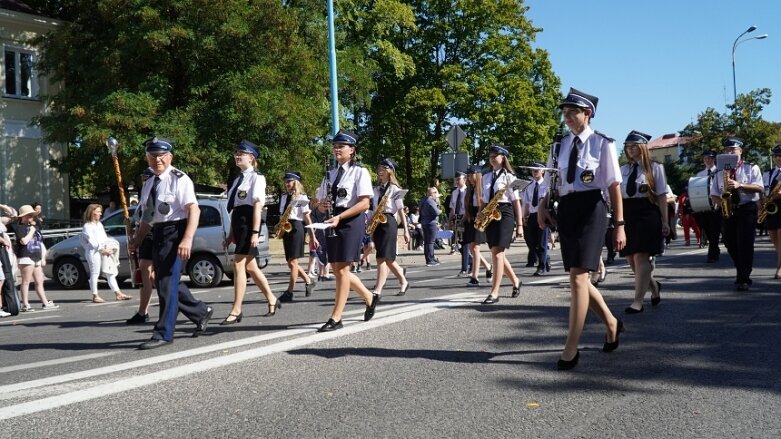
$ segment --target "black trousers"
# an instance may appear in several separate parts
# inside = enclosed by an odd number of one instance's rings
[[[434,251],[434,244],[436,239],[438,228],[438,223],[433,223],[429,224],[422,224],[424,243],[424,254],[426,263],[430,264],[435,262]]]
[[[154,242],[153,266],[155,274],[155,282],[159,299],[159,318],[154,328],[152,338],[168,341],[172,341],[177,316],[180,311],[195,324],[205,317],[208,307],[205,303],[195,298],[185,284],[181,282],[182,261],[177,254],[178,248],[186,227],[187,220],[154,224],[152,233]]]
[[[549,263],[548,248],[547,246],[549,238],[549,228],[540,229],[537,223],[537,212],[529,214],[527,225],[524,229],[524,233],[529,254],[529,262],[536,264],[538,269],[545,269]],[[534,255],[532,260],[532,254]]]
[[[736,278],[736,283],[746,283],[751,284],[750,275],[752,271],[754,251],[755,236],[757,215],[757,204],[753,201],[734,208],[732,216],[728,219],[724,219],[723,224],[723,233],[725,245],[737,271]]]
[[[696,221],[700,228],[706,236],[708,241],[708,259],[713,260],[719,260],[720,251],[719,244],[720,240],[722,217],[720,212],[712,212],[698,212],[694,214]]]

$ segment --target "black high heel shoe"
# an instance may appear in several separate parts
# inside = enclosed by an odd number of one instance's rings
[[[605,342],[603,346],[603,352],[611,352],[617,349],[619,345],[619,339],[620,333],[624,331],[624,325],[622,320],[618,319],[617,328],[614,342]]]
[[[400,290],[397,294],[397,296],[404,296],[408,290],[410,286],[410,282],[408,281],[406,286]]]
[[[486,299],[481,303],[484,304],[494,304],[499,302],[499,296],[495,297],[489,294]]]
[[[278,309],[281,309],[281,303],[279,299],[277,299],[274,304],[269,303],[268,306],[269,311],[264,315],[264,317],[268,317],[273,316],[275,315]]]
[[[575,355],[572,359],[568,361],[561,359],[558,360],[557,365],[557,369],[560,370],[569,370],[573,368],[578,364],[579,356],[579,350],[578,350]]]
[[[657,289],[657,295],[656,297],[652,296],[651,298],[651,302],[652,306],[656,306],[660,303],[661,299],[660,294],[662,288],[662,284],[658,281],[656,281]]]
[[[224,319],[224,320],[219,324],[224,326],[226,325],[230,325],[234,324],[239,323],[242,321],[243,316],[243,312],[240,312],[238,315],[234,314],[229,314],[229,316]],[[236,317],[232,320],[229,320],[230,318],[231,317]]]
[[[511,296],[512,298],[516,298],[518,297],[520,293],[520,289],[522,285],[522,280],[521,282],[520,278],[516,286],[513,287]]]

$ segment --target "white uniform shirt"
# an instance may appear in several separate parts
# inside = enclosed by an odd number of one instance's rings
[[[371,178],[367,170],[361,166],[357,165],[352,165],[348,162],[341,166],[344,169],[342,177],[337,186],[337,196],[332,205],[336,208],[341,208],[346,209],[356,204],[359,197],[366,196],[371,197],[373,193]],[[317,193],[317,199],[322,200],[330,195],[326,192],[325,182],[322,183]],[[338,167],[328,172],[328,178],[332,188],[335,180],[338,174]]]
[[[704,169],[698,172],[695,176],[698,177],[709,176],[709,170],[711,174],[712,177],[718,170],[718,169],[715,165],[709,169]]]
[[[493,185],[494,191],[494,195],[501,189],[508,188],[517,178],[503,168],[498,171],[493,171],[482,175],[482,198],[484,203],[489,203],[491,196],[491,188]],[[508,203],[513,202],[520,199],[519,198],[517,191],[506,190],[498,203]]]
[[[294,198],[291,204],[297,201],[306,201],[305,205],[297,207],[293,207],[289,216],[288,219],[291,220],[303,221],[304,215],[311,212],[309,200],[308,196],[304,194],[300,194],[298,197]],[[280,215],[284,214],[286,208],[287,200],[289,194],[285,193],[282,197],[280,201],[279,211]]]
[[[451,194],[450,203],[449,207],[453,215],[464,215],[466,206],[466,198],[465,200],[466,192],[466,185],[462,188],[458,188],[454,189]],[[457,213],[454,209],[456,208],[457,201],[460,197],[461,203],[460,209]]]
[[[405,206],[403,204],[403,199],[393,200],[394,195],[403,189],[395,185],[388,183],[389,185],[386,194],[389,194],[389,201],[386,206],[384,213],[394,215]],[[378,206],[381,199],[381,186],[375,186],[373,189],[373,205],[375,208]]]
[[[172,166],[170,166],[159,176],[160,181],[157,191],[157,197],[155,208],[148,211],[144,209],[142,222],[152,225],[159,223],[186,219],[188,214],[187,205],[197,202],[192,180],[185,174]],[[150,177],[145,182],[142,188],[140,202],[141,206],[146,206],[156,177]]]
[[[543,177],[528,185],[524,190],[521,198],[524,205],[524,212],[528,214],[536,213],[542,206],[544,198],[547,195],[548,187]],[[532,203],[535,185],[538,185],[538,202],[537,206],[533,206]]]
[[[564,196],[571,193],[594,190],[605,190],[614,183],[621,183],[621,174],[615,148],[614,140],[594,131],[591,127],[586,127],[582,133],[578,136],[581,142],[578,155],[577,167],[573,183],[567,183],[570,153],[576,135],[571,133],[562,140],[558,158],[558,164],[559,174],[557,179],[559,187],[559,196]],[[551,173],[546,173],[545,181],[549,188]],[[547,167],[553,167],[553,157],[549,157]]]
[[[736,168],[736,175],[734,180],[742,184],[749,184],[763,186],[762,175],[759,166],[744,162]],[[722,196],[724,179],[723,174],[724,170],[719,170],[712,181],[710,194],[713,196]],[[755,202],[759,200],[759,193],[755,192],[747,192],[738,190],[740,197],[739,206],[751,202]]]
[[[636,191],[634,195],[630,196],[626,191],[626,187],[629,182],[629,178],[633,169],[633,165],[627,163],[621,166],[621,170],[622,180],[620,185],[621,189],[622,198],[641,198],[648,197],[649,188],[646,179],[645,173],[640,163],[637,163],[637,175],[635,179],[636,185]],[[668,186],[666,181],[666,177],[663,165],[653,161],[651,164],[655,190],[657,195],[667,194],[667,190]]]
[[[258,173],[251,167],[241,173],[244,177],[240,186],[236,189],[239,179],[238,177],[234,180],[228,193],[230,197],[232,193],[234,197],[234,208],[245,205],[254,205],[257,201],[265,205],[266,193],[266,181],[264,176]]]

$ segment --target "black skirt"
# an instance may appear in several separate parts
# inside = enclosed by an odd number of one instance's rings
[[[304,247],[305,229],[303,223],[298,220],[289,220],[291,226],[291,230],[284,234],[282,238],[286,261],[290,261],[292,259],[297,259],[304,256]]]
[[[467,221],[464,221],[464,225],[463,240],[465,244],[474,243],[478,244],[482,244],[486,242],[486,236],[485,232],[478,231],[474,227],[474,219],[478,212],[478,207],[470,207],[470,214],[471,220]]]
[[[662,254],[663,244],[662,222],[659,207],[653,204],[646,196],[642,198],[623,198],[623,212],[625,223],[626,245],[624,249],[620,251],[620,256],[625,256],[637,253],[648,253],[652,255]]]
[[[516,225],[515,222],[515,217],[513,204],[509,203],[499,203],[498,208],[501,213],[501,219],[498,221],[491,221],[486,228],[485,232],[486,238],[489,248],[498,247],[505,249],[509,248],[512,242]]]
[[[767,230],[775,230],[781,228],[781,201],[776,201],[774,204],[778,210],[776,214],[772,215],[768,214],[766,217],[765,224]]]
[[[395,261],[397,254],[398,225],[394,215],[385,213],[385,216],[387,220],[387,223],[378,225],[373,234],[373,239],[376,250],[376,259],[385,259],[389,261]]]
[[[234,253],[240,255],[248,255],[253,257],[258,255],[257,247],[251,247],[250,242],[252,231],[252,224],[254,207],[251,205],[242,205],[234,208],[231,213],[231,229],[236,245]]]
[[[360,256],[363,238],[365,234],[365,215],[361,214],[348,218],[342,217],[336,229],[336,237],[327,236],[327,251],[328,261],[333,263],[346,262],[356,262],[360,260]],[[339,210],[335,210],[334,215],[339,214]],[[330,231],[326,230],[326,234],[328,235]]]
[[[572,267],[595,271],[598,267],[608,223],[606,206],[599,190],[572,193],[561,197],[558,208],[558,230],[563,264],[566,272]]]

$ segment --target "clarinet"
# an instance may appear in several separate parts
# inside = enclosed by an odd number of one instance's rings
[[[548,224],[551,226],[557,222],[557,214],[555,204],[559,200],[558,183],[559,176],[558,157],[563,136],[560,131],[555,136],[553,145],[551,146],[552,168],[553,169],[550,181],[549,194],[548,200],[546,208],[548,211],[553,224]]]
[[[325,173],[324,178],[326,194],[326,198],[329,202],[326,214],[326,219],[329,219],[333,217],[333,201],[332,190],[330,180],[328,173],[330,169],[329,168],[329,160],[327,156],[324,161],[324,165]],[[326,237],[333,237],[337,236],[336,232],[334,227],[329,227],[326,233]]]

